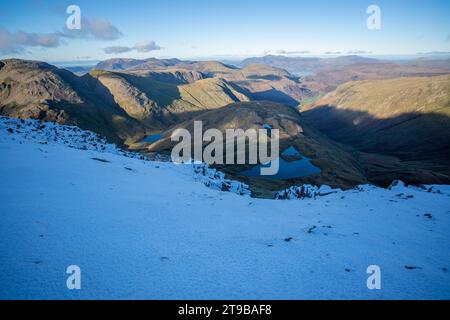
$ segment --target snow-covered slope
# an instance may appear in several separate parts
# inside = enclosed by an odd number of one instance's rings
[[[96,136],[71,127],[0,118],[0,299],[22,298],[105,299],[115,298],[166,299],[291,299],[344,298],[377,299],[450,298],[450,186],[409,188],[399,184],[388,190],[367,186],[345,192],[323,188],[315,193],[316,197],[299,200],[263,200],[216,189],[247,193],[244,185],[226,180],[220,174],[200,167],[142,160],[139,156],[123,153]],[[379,265],[382,273],[382,290],[370,291],[366,285],[368,265]],[[68,291],[66,267],[77,264],[81,269],[81,290]],[[280,198],[293,198],[299,191],[294,189],[280,194]]]

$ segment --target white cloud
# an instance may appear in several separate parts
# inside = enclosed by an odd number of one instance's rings
[[[162,48],[153,41],[144,41],[146,42],[137,43],[134,47],[135,50],[139,52],[148,52],[157,50],[161,50]]]
[[[62,37],[75,38],[90,38],[98,40],[116,40],[123,36],[122,32],[115,26],[108,21],[103,19],[89,18],[81,18],[81,30],[75,30],[77,29],[71,30],[65,29],[61,34]]]
[[[34,33],[21,31],[17,32],[11,32],[4,28],[0,27],[0,54],[16,54],[26,52],[26,48],[34,47],[47,48],[55,48],[60,46],[65,43],[64,39],[86,39],[106,41],[119,39],[123,35],[118,28],[106,20],[93,18],[85,18],[81,20],[81,30],[69,30],[64,28],[61,32],[47,33]]]
[[[18,32],[10,32],[4,28],[0,27],[0,53],[5,54],[12,54],[21,53],[25,52],[25,47],[36,47],[53,48],[58,47],[61,43],[61,37],[56,33],[29,33],[20,31]]]
[[[370,54],[374,53],[372,51],[356,50],[352,50],[347,52],[349,53],[347,54]]]
[[[450,55],[450,52],[448,51],[431,51],[429,52],[420,52],[417,54],[422,55]]]
[[[289,55],[296,55],[307,54],[311,53],[311,52],[307,50],[295,51],[288,51],[282,49],[277,51],[278,54]]]
[[[134,51],[134,50],[138,52],[148,52],[162,49],[162,47],[161,47],[154,42],[156,41],[149,40],[151,41],[146,41],[135,44],[133,47],[121,46],[112,46],[104,48],[103,51],[107,54],[117,54],[129,52]]]
[[[132,51],[134,49],[129,47],[123,46],[111,46],[103,49],[103,51],[107,54],[118,54]]]

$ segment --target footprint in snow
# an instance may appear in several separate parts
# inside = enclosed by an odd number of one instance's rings
[[[93,160],[105,163],[109,163],[111,162],[105,159],[99,158],[94,158],[96,157],[90,159],[92,159]]]
[[[406,265],[405,267],[404,265],[405,269],[410,270],[423,269],[421,267],[413,266]]]

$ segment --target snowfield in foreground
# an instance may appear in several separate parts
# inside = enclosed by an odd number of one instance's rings
[[[389,190],[364,185],[354,190],[336,192],[314,199],[292,200],[262,200],[209,188],[194,172],[192,166],[142,160],[128,156],[90,134],[71,127],[0,118],[0,299],[312,299],[450,299],[450,186],[435,186],[424,189],[399,185]],[[382,290],[367,290],[368,265],[380,265]],[[68,290],[66,268],[77,264],[81,269],[81,290]],[[228,188],[245,194],[245,186],[229,182]]]

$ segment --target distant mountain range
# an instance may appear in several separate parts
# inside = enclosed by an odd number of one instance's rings
[[[99,62],[93,69],[112,71],[117,71],[137,69],[152,69],[164,67],[173,66],[181,62],[181,60],[175,59],[161,59],[151,58],[142,60],[136,59],[118,58],[114,58]]]
[[[315,73],[328,67],[338,68],[349,65],[362,63],[366,64],[373,63],[380,63],[381,61],[376,59],[363,57],[357,55],[343,56],[330,58],[308,57],[291,57],[279,55],[267,55],[262,57],[258,57],[248,58],[239,63],[240,66],[245,66],[253,64],[261,64],[285,69],[294,74]]]
[[[394,60],[372,58],[355,55],[332,57],[292,57],[280,55],[265,55],[267,56],[248,58],[237,64],[240,66],[245,66],[253,64],[260,64],[284,69],[293,74],[315,73],[327,70],[338,70],[351,65],[364,65],[389,63],[406,67],[433,68],[438,68],[446,70],[450,70],[450,59],[427,59],[423,58],[392,61]]]

